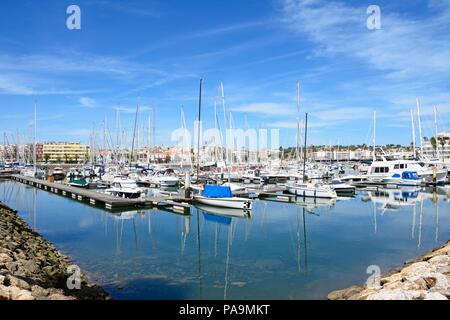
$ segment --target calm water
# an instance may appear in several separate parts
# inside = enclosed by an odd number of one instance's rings
[[[192,209],[190,217],[157,210],[136,211],[112,214],[76,201],[29,187],[16,182],[4,181],[0,183],[0,200],[19,211],[21,216],[34,228],[66,254],[86,272],[90,279],[102,285],[114,298],[121,299],[324,299],[330,291],[365,282],[368,276],[366,272],[368,266],[377,265],[385,272],[420,254],[441,244],[450,238],[450,199],[442,189],[436,194],[410,191],[360,192],[356,198],[334,202],[290,204],[257,200],[251,217],[224,217],[210,208]]]

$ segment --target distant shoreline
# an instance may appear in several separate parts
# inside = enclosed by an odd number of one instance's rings
[[[79,268],[72,264],[69,258],[60,252],[50,243],[30,228],[24,220],[18,216],[16,211],[0,202],[0,300],[106,300],[110,297],[101,287],[86,280],[85,276],[81,274],[80,281],[80,289],[69,290],[67,283],[76,284],[75,270]]]

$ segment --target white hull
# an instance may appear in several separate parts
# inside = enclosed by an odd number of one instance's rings
[[[199,203],[211,206],[229,208],[240,209],[251,210],[252,208],[253,203],[251,199],[234,197],[232,198],[212,198],[200,196],[194,196],[194,200]]]
[[[388,184],[400,186],[419,186],[421,185],[421,181],[419,180],[414,180],[416,181],[410,180],[406,180],[391,178],[385,178],[387,179],[383,179],[383,182]]]
[[[312,187],[308,187],[306,188],[299,186],[289,186],[288,189],[289,193],[299,196],[303,197],[320,198],[332,199],[337,197],[336,191],[331,189],[331,190],[324,189]]]

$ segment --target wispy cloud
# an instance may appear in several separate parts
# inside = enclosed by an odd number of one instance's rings
[[[93,107],[95,105],[96,101],[94,99],[87,97],[82,97],[79,99],[79,103],[84,107]]]
[[[122,4],[116,1],[102,0],[89,1],[90,5],[100,6],[117,11],[128,14],[136,16],[147,17],[160,17],[163,13],[155,8],[150,8],[147,4],[144,8],[141,3],[137,4],[127,0],[127,4]]]
[[[278,103],[272,103],[265,102],[261,103],[253,103],[232,108],[231,111],[238,113],[247,113],[260,115],[265,116],[288,116],[295,115],[296,111],[295,106],[290,108],[286,105]]]
[[[440,6],[447,10],[429,12],[433,17],[426,19],[418,19],[408,18],[386,11],[382,11],[382,30],[368,30],[365,25],[367,17],[364,5],[353,6],[342,2],[319,0],[315,1],[305,0],[285,0],[283,4],[284,20],[291,30],[306,36],[319,46],[316,51],[323,55],[343,54],[356,58],[374,68],[387,72],[387,77],[394,79],[405,79],[416,76],[426,76],[447,74],[450,70],[450,41],[448,32],[438,32],[450,28],[450,20],[441,19],[448,11],[450,5],[448,1]]]

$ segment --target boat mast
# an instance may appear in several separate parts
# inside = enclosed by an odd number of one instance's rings
[[[37,126],[37,112],[36,101],[35,99],[34,106],[34,131],[33,150],[33,161],[34,165],[33,166],[34,174],[36,174],[37,168],[37,159],[36,144]]]
[[[300,82],[297,82],[297,148],[296,153],[297,159],[297,163],[299,163],[300,159]]]
[[[138,120],[139,106],[139,98],[138,101],[136,111],[135,119],[134,130],[132,142],[132,146],[130,162],[130,168],[132,165],[133,158],[134,152],[134,148],[136,132]]]
[[[374,125],[373,131],[374,129],[373,138],[373,160],[375,163],[376,159],[376,111],[374,111],[373,116],[373,127]]]
[[[411,117],[412,130],[413,150],[413,156],[415,159],[416,155],[416,136],[415,127],[413,111],[414,110],[410,109]]]
[[[421,156],[423,156],[423,149],[422,132],[421,118],[420,113],[420,101],[418,97],[416,100],[418,114],[418,118],[419,134],[420,144]]]
[[[198,116],[198,123],[197,142],[197,183],[199,180],[200,160],[200,140],[201,118],[201,113],[202,93],[202,85],[203,79],[200,79],[199,93],[199,97]]]
[[[304,148],[303,153],[304,151],[303,157],[304,155],[303,164],[303,183],[307,182],[306,181],[306,170],[307,146],[307,135],[308,117],[308,113],[306,113],[305,120],[305,131],[304,144]]]
[[[221,96],[223,113],[224,127],[223,145],[225,146],[225,152],[224,159],[225,161],[228,160],[228,156],[227,147],[225,142],[227,129],[226,113],[225,100],[224,89],[223,82],[220,83],[221,91]]]
[[[438,132],[437,115],[437,110],[436,106],[433,107],[434,111],[434,117],[435,135],[436,149],[437,153],[437,157],[439,160],[440,154],[439,149]]]

